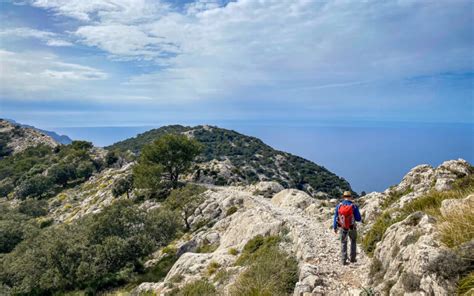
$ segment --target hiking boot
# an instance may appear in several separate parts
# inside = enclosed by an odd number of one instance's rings
[[[344,265],[348,265],[348,262],[345,260],[340,262],[342,263],[340,264]]]
[[[350,262],[352,263],[356,263],[357,261],[357,259],[353,258],[355,259],[351,259]]]

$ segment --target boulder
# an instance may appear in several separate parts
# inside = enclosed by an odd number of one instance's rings
[[[253,191],[254,194],[262,195],[265,197],[269,198],[273,196],[274,194],[284,190],[284,187],[280,184],[274,181],[261,181],[251,187]]]
[[[462,210],[464,208],[470,208],[470,209],[474,208],[474,194],[472,194],[463,199],[451,199],[443,200],[441,206],[440,210],[442,215],[446,217],[448,214],[454,211]]]
[[[305,192],[294,189],[286,189],[273,196],[271,200],[272,204],[281,207],[285,208],[289,208],[304,209],[315,201]]]

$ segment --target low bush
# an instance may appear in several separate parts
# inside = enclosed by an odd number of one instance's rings
[[[242,296],[265,295],[291,295],[294,289],[294,286],[298,279],[298,273],[297,262],[295,258],[282,251],[278,247],[279,237],[269,237],[265,238],[258,236],[245,245],[241,256],[238,261],[242,264],[249,266],[239,277],[231,289],[231,295]]]
[[[383,202],[381,206],[382,209],[386,209],[392,205],[394,203],[398,201],[401,197],[410,193],[414,191],[413,190],[412,188],[408,188],[404,191],[398,192],[392,191]]]
[[[219,244],[213,244],[206,242],[205,242],[199,246],[196,251],[196,253],[211,253],[215,251],[219,246]]]
[[[139,284],[143,282],[158,282],[165,278],[169,271],[177,260],[178,258],[175,253],[171,255],[167,255],[162,258],[154,265],[144,270],[143,274],[138,275],[134,281],[135,284]]]
[[[221,265],[218,263],[214,261],[212,261],[207,267],[207,274],[210,275],[214,274],[220,267]]]
[[[454,248],[461,245],[474,239],[474,203],[468,203],[464,205],[451,210],[440,218],[441,224],[439,225],[439,229],[441,237],[441,241],[447,246],[451,248]]]
[[[473,295],[471,294],[474,289],[474,272],[472,272],[462,278],[460,280],[458,283],[458,290],[457,288],[458,295]]]
[[[228,208],[226,212],[226,216],[229,216],[235,213],[236,211],[237,213],[238,208],[236,206],[232,206]]]
[[[228,251],[229,254],[235,256],[238,254],[238,250],[234,248],[230,248]]]
[[[254,261],[256,257],[258,257],[263,253],[267,252],[269,248],[277,247],[281,239],[279,236],[269,236],[265,237],[261,235],[258,235],[248,241],[243,250],[236,262],[236,265],[246,265],[249,263]]]
[[[217,293],[215,287],[210,283],[206,280],[199,280],[192,282],[185,285],[179,289],[173,290],[170,294],[170,296],[204,296],[204,295],[208,296],[212,296],[217,295]]]
[[[377,218],[372,227],[366,234],[362,239],[362,247],[366,253],[370,256],[372,256],[376,246],[376,243],[380,241],[385,233],[388,227],[397,222],[400,221],[400,218],[396,219],[392,219],[389,212],[385,212]]]
[[[469,209],[463,209],[462,216],[453,214],[449,215],[445,218],[441,217],[440,208],[443,200],[450,199],[458,199],[463,198],[474,192],[474,176],[471,175],[466,177],[458,179],[453,185],[451,190],[440,192],[434,190],[408,203],[397,213],[391,213],[389,210],[384,212],[377,218],[372,227],[362,239],[362,246],[366,253],[370,256],[372,255],[377,242],[381,240],[388,227],[395,223],[405,219],[406,217],[415,212],[420,211],[436,216],[441,221],[445,222],[440,225],[440,229],[443,242],[452,247],[456,246],[473,238],[472,221],[474,218],[473,211]]]
[[[42,229],[39,233],[24,240],[15,247],[13,251],[2,257],[0,272],[0,282],[4,285],[10,287],[13,294],[37,294],[46,295],[68,291],[75,289],[85,289],[91,293],[133,281],[134,274],[143,273],[142,260],[157,248],[166,245],[175,237],[180,225],[173,212],[162,209],[158,209],[147,212],[139,210],[130,200],[116,202],[98,214],[85,217],[73,224],[52,226]],[[173,262],[162,262],[154,269],[149,272],[160,279],[160,273],[174,263],[174,259],[166,259]]]

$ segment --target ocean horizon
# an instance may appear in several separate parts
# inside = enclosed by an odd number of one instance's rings
[[[300,156],[323,166],[349,181],[355,191],[360,192],[381,191],[390,186],[398,183],[409,170],[419,164],[440,165],[443,161],[461,158],[473,164],[474,160],[474,124],[467,123],[447,124],[438,123],[434,124],[420,123],[375,123],[365,124],[357,123],[292,125],[264,124],[227,122],[212,125],[234,130],[240,133],[259,138],[273,148]],[[49,129],[77,140],[85,140],[93,142],[96,146],[107,146],[160,126],[148,125],[144,126],[86,127],[54,127]]]

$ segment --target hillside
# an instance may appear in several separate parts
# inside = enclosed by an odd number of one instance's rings
[[[11,154],[15,154],[23,151],[30,147],[34,147],[41,144],[51,147],[55,147],[59,145],[59,143],[49,136],[33,128],[27,127],[22,127],[16,124],[14,124],[4,119],[0,119],[0,157],[6,156]]]
[[[285,189],[279,182],[265,181],[219,186],[190,182],[182,188],[173,190],[165,199],[147,198],[137,190],[115,194],[116,185],[128,177],[134,162],[81,141],[75,141],[71,144],[52,147],[41,143],[0,159],[0,295],[7,295],[159,295],[168,296],[201,295],[215,296],[268,295],[455,295],[471,295],[474,288],[473,259],[474,168],[463,159],[447,161],[438,167],[420,165],[411,170],[400,183],[382,192],[373,192],[357,200],[364,222],[357,227],[360,240],[357,262],[341,267],[339,260],[340,243],[330,228],[335,205],[339,203],[339,199],[317,199],[298,189]],[[253,168],[260,158],[249,166],[244,160],[252,156],[238,147],[252,147],[255,154],[265,153],[270,159],[278,155],[289,159],[294,156],[273,150],[257,139],[220,129],[208,127],[187,128],[169,127],[199,139],[209,148],[201,156],[198,170],[221,161],[211,155],[224,154],[226,163],[231,163],[230,155],[243,162],[241,166]],[[177,207],[175,201],[187,201]],[[196,172],[188,178],[196,178]]]
[[[348,182],[325,168],[303,158],[284,152],[278,151],[267,145],[257,138],[244,135],[231,130],[208,126],[187,127],[178,125],[172,125],[148,131],[137,136],[114,144],[105,148],[111,150],[131,151],[138,154],[144,145],[150,143],[166,133],[179,133],[186,134],[196,139],[204,145],[204,150],[197,160],[198,164],[192,176],[194,181],[219,185],[237,185],[250,184],[260,181],[275,181],[281,184],[286,188],[295,188],[303,190],[314,196],[339,196],[342,191],[351,189]]]
[[[50,137],[58,143],[61,144],[68,145],[66,144],[71,144],[73,140],[66,135],[60,135],[55,132],[42,129],[29,125],[19,123],[14,120],[10,119],[6,119],[4,120],[8,121],[13,124],[24,128],[28,128],[36,130],[41,133],[46,135]]]

